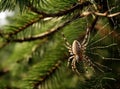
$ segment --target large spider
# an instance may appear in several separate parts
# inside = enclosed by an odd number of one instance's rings
[[[105,72],[98,66],[100,66],[107,69],[112,70],[106,66],[103,65],[95,62],[92,62],[86,54],[86,50],[90,37],[90,30],[91,29],[87,28],[85,36],[82,42],[80,43],[79,41],[75,40],[73,42],[71,46],[65,37],[64,34],[63,34],[65,42],[66,42],[66,46],[69,50],[69,52],[71,56],[71,57],[68,58],[68,67],[70,64],[71,63],[72,70],[76,72],[78,74],[80,74],[76,66],[76,62],[77,63],[81,61],[89,66],[94,70],[95,67],[102,72]],[[111,44],[104,47],[102,48],[105,48],[116,45],[115,43],[113,44]],[[107,35],[105,36],[102,38],[98,40],[98,41],[102,40],[107,37]],[[103,59],[113,59],[111,58],[106,58],[102,56],[100,57]],[[101,56],[99,54],[95,53],[93,54]],[[111,32],[108,34],[109,35],[113,32]],[[93,47],[96,48],[101,48],[99,47]]]

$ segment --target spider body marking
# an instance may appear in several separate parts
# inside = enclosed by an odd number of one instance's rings
[[[73,55],[77,62],[82,61],[83,57],[82,55],[83,51],[80,43],[76,40],[74,40],[72,45],[72,49],[71,47]]]

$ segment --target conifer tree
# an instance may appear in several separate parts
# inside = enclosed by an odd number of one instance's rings
[[[0,28],[0,89],[120,89],[120,36],[119,32],[120,26],[120,9],[119,0],[0,0],[0,12],[7,10],[15,12],[14,16],[8,19],[10,24],[4,26]],[[81,48],[79,47],[83,42],[86,47]],[[74,44],[76,41],[80,43],[78,47],[78,43]],[[74,54],[76,50],[79,54]],[[73,43],[74,47],[71,47]],[[75,57],[78,56],[82,58]],[[67,62],[69,64],[67,67]]]

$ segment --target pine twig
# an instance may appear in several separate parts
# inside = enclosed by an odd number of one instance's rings
[[[13,32],[6,34],[7,36],[8,34],[8,38],[13,35],[16,35],[20,32],[26,29],[26,28],[39,21],[39,20],[44,18],[45,17],[41,15],[38,17],[33,19],[24,25],[20,27],[16,30]]]
[[[120,12],[117,12],[112,14],[108,14],[108,12],[101,13],[97,12],[93,12],[87,11],[88,12],[84,12],[80,15],[84,17],[92,14],[99,16],[106,17],[110,18],[115,16],[120,15]]]
[[[47,79],[51,76],[53,76],[51,75],[55,73],[54,72],[58,69],[61,64],[61,61],[58,61],[52,68],[48,70],[47,74],[40,79],[40,80],[35,82],[33,85],[34,86],[33,89],[40,89],[38,87]]]
[[[71,22],[80,17],[76,16],[74,17],[71,19],[70,19],[56,27],[53,28],[45,32],[38,35],[27,38],[19,39],[13,39],[9,41],[16,42],[20,42],[31,41],[39,39],[42,39],[53,34],[57,32],[67,25]]]

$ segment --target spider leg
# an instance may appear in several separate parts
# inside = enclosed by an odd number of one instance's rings
[[[88,43],[90,38],[90,31],[89,26],[86,31],[85,37],[84,38],[81,44],[81,45],[85,47],[85,45],[86,47]]]
[[[68,49],[71,50],[71,47],[67,45],[64,46]]]
[[[72,49],[69,49],[70,56],[71,55],[73,55]]]
[[[67,66],[71,65],[70,64],[71,59],[75,58],[73,57],[75,56],[72,56],[68,58],[68,61]]]
[[[66,44],[66,47],[69,49],[71,49],[71,46],[67,40],[64,34],[65,33],[61,33]]]
[[[70,55],[73,55],[72,49],[70,48],[72,48],[68,41],[67,40],[64,34],[65,33],[61,33],[63,37],[66,44],[65,43],[65,47],[69,50]]]
[[[94,72],[95,72],[94,67],[93,69],[94,64],[92,62],[88,57],[84,55],[84,61],[83,62],[89,65]]]
[[[88,67],[85,67],[85,72],[88,73]],[[84,61],[82,62],[86,64],[86,61],[82,60]]]
[[[89,66],[97,68],[98,70],[104,73],[104,72],[100,67],[100,66],[109,70],[112,70],[106,66],[103,65],[95,62],[93,63],[86,55],[85,58],[86,58],[89,65]],[[94,68],[93,69],[95,72]]]
[[[80,74],[76,67],[76,61],[77,60],[73,59],[71,65],[72,67],[72,71],[76,72],[79,76]]]
[[[73,55],[72,49],[70,47],[66,46],[66,48],[67,48],[69,53],[71,54],[69,55]]]
[[[90,65],[94,72],[95,72],[95,69],[93,68],[96,68],[103,73],[104,73],[104,71],[92,62],[90,62]],[[90,60],[89,59],[89,61],[90,61]]]
[[[98,46],[90,48],[91,50],[96,49],[102,49],[107,48],[118,45],[116,43],[112,43],[112,44],[104,46]]]

